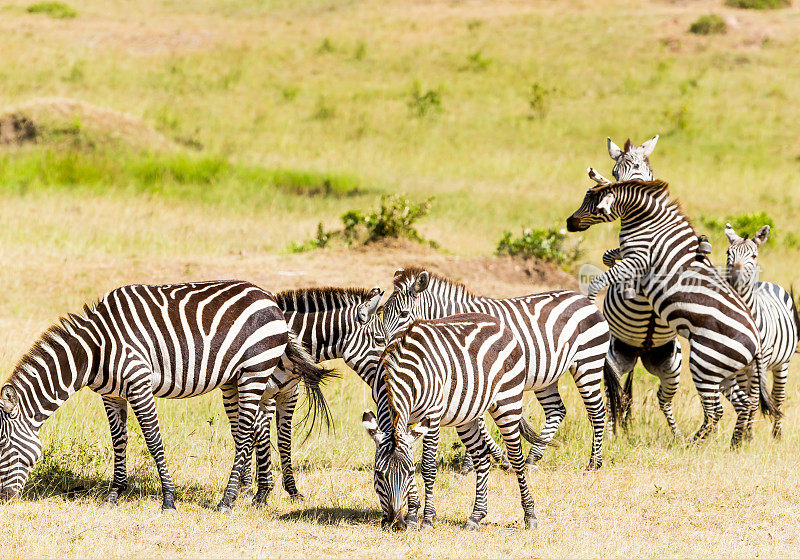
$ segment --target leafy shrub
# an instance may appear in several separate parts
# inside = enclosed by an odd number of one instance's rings
[[[46,1],[32,4],[28,6],[27,11],[28,13],[37,14],[45,14],[52,18],[61,19],[67,19],[74,18],[78,15],[77,11],[65,3],[56,1]]]
[[[406,238],[435,247],[438,246],[435,242],[424,239],[414,226],[415,222],[429,213],[433,198],[430,198],[421,203],[415,203],[401,195],[383,195],[379,207],[367,213],[357,210],[350,210],[341,216],[342,230],[326,231],[322,223],[318,224],[316,237],[304,242],[295,242],[289,247],[292,252],[300,252],[325,247],[338,238],[345,246],[363,244],[386,238]]]
[[[695,34],[701,35],[722,34],[727,31],[727,25],[724,19],[715,14],[709,14],[707,15],[703,15],[690,25],[689,32]]]
[[[491,59],[484,56],[481,50],[478,50],[468,56],[467,61],[467,65],[465,69],[477,72],[484,71],[490,67],[491,63]]]
[[[791,5],[791,0],[726,0],[725,4],[730,7],[746,9],[777,9],[787,7]]]
[[[415,81],[412,87],[408,104],[409,109],[416,117],[422,117],[435,112],[441,112],[442,108],[441,96],[438,90],[428,90],[423,92],[419,82]]]
[[[538,228],[527,228],[522,231],[522,236],[514,238],[511,232],[506,231],[496,247],[496,255],[506,255],[526,259],[535,258],[555,263],[562,266],[572,264],[582,255],[578,244],[569,247],[566,241],[568,237],[564,231],[553,228],[546,229]]]
[[[763,211],[754,213],[729,216],[723,220],[701,216],[700,221],[706,226],[712,229],[716,232],[721,232],[724,230],[726,223],[731,223],[737,234],[743,237],[746,234],[751,237],[764,225],[769,225],[771,229],[770,234],[770,240],[775,239],[774,220]]]
[[[530,94],[528,100],[530,110],[529,119],[533,120],[537,119],[541,120],[544,119],[548,111],[548,99],[554,91],[554,89],[545,87],[537,82],[532,85]]]

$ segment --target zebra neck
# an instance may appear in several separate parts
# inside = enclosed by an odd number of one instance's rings
[[[695,258],[698,241],[695,233],[687,218],[681,213],[677,206],[665,203],[669,200],[651,200],[651,203],[643,207],[635,208],[621,218],[620,247],[645,244],[651,246],[653,250],[667,246],[671,249],[675,248],[676,243],[681,243],[679,250],[687,257]]]
[[[436,282],[427,291],[428,302],[422,307],[429,312],[423,314],[425,319],[435,319],[458,314],[473,312],[481,308],[480,302],[488,299],[474,295],[461,285],[444,282]]]
[[[303,313],[304,312],[295,312],[286,318],[293,332],[294,330],[312,356],[318,361],[342,357],[343,346],[348,333],[348,318],[341,308],[324,311]]]
[[[747,307],[752,310],[755,308],[755,287],[756,287],[754,283],[747,283],[740,289],[736,290],[739,295],[742,299]]]
[[[35,431],[71,396],[89,383],[90,373],[97,362],[98,344],[90,333],[82,328],[73,326],[67,330],[47,333],[22,360],[10,377],[9,383],[13,385],[19,397],[21,412]]]

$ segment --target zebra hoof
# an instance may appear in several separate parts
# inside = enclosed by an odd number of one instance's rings
[[[502,471],[511,471],[512,467],[510,463],[507,459],[504,459],[499,465]]]
[[[537,462],[528,460],[525,464],[525,468],[528,473],[533,473],[539,470],[539,467]]]
[[[524,520],[525,529],[532,530],[537,528],[537,519],[534,517],[526,517]]]
[[[463,530],[468,531],[477,531],[479,524],[471,518],[467,520],[463,526]]]
[[[423,519],[422,525],[421,526],[421,530],[428,530],[433,528],[433,520],[431,519]]]
[[[301,502],[305,500],[305,499],[304,495],[298,492],[297,493],[291,494],[289,495],[289,499],[293,502]]]
[[[171,515],[177,512],[176,508],[172,507],[173,508],[162,508],[162,515]]]
[[[231,505],[227,504],[225,500],[223,500],[217,505],[216,509],[218,513],[227,515],[232,513]]]
[[[462,467],[462,468],[458,470],[457,475],[464,477],[466,476],[474,470],[474,468],[470,466],[471,467]]]
[[[268,491],[259,491],[253,498],[252,505],[257,508],[261,508],[265,507],[268,499],[269,493]]]

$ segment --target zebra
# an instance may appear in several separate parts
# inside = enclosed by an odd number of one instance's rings
[[[657,396],[659,406],[674,436],[681,438],[673,412],[673,400],[679,385],[682,354],[676,331],[653,311],[648,299],[634,290],[632,284],[610,284],[603,303],[603,313],[609,325],[611,339],[607,361],[620,378],[627,374],[624,390],[622,420],[625,425],[630,417],[630,411],[633,395],[633,372],[637,359],[641,359],[643,367],[660,380]],[[612,173],[616,181],[640,180],[653,181],[653,171],[649,158],[653,152],[659,139],[658,135],[636,147],[629,138],[621,150],[610,138],[606,138],[609,156],[615,161]],[[621,258],[620,248],[606,250],[602,258],[603,263],[610,268]],[[601,184],[610,182],[590,168],[590,177]]]
[[[128,482],[117,466],[124,465],[127,411],[126,401],[131,405],[159,474],[162,487],[162,511],[167,514],[175,510],[175,487],[168,473],[154,399],[195,397],[221,386],[224,398],[236,406],[226,405],[235,445],[234,462],[224,494],[216,509],[228,513],[238,493],[240,472],[249,453],[253,435],[253,420],[262,397],[271,397],[295,377],[303,378],[312,411],[312,421],[319,412],[328,421],[328,408],[319,386],[336,373],[317,366],[293,336],[272,294],[246,281],[226,280],[163,285],[131,285],[112,290],[94,305],[85,305],[81,314],[68,314],[47,330],[19,362],[0,391],[0,495],[9,498],[19,494],[42,450],[38,432],[46,419],[74,393],[85,386],[101,395],[108,413],[115,454],[115,468],[109,496],[114,503]],[[276,366],[283,360],[283,372],[276,372]]]
[[[740,446],[745,426],[752,410],[758,406],[759,394],[768,413],[775,407],[760,389],[765,363],[761,353],[760,336],[750,311],[739,295],[724,281],[705,255],[698,253],[699,239],[678,203],[671,199],[667,182],[634,180],[595,186],[588,190],[580,207],[567,220],[567,229],[572,232],[583,231],[598,223],[621,220],[620,245],[623,258],[611,268],[593,280],[589,287],[588,298],[593,301],[600,290],[612,284],[634,279],[639,281],[641,291],[661,318],[690,342],[690,370],[699,394],[704,413],[704,422],[695,435],[695,440],[703,440],[716,425],[723,412],[719,396],[721,388],[729,394],[738,417],[731,442],[733,448]],[[745,394],[736,381],[736,373],[754,362],[756,381]]]
[[[378,361],[385,346],[383,322],[377,312],[384,292],[378,287],[370,289],[356,288],[322,287],[281,291],[275,294],[277,305],[283,312],[290,329],[317,362],[341,357],[369,386],[373,387]],[[297,382],[293,387],[287,387],[279,394],[279,398],[267,401],[256,418],[255,437],[257,444],[256,461],[260,472],[267,476],[265,485],[270,491],[274,486],[271,471],[270,425],[272,417],[276,415],[278,447],[284,488],[292,499],[302,499],[294,479],[291,455],[292,418],[298,395]],[[242,486],[247,488],[251,484],[249,467],[242,479]],[[269,492],[259,495],[256,504],[263,505]]]
[[[436,514],[433,499],[433,487],[436,475],[436,456],[441,426],[456,426],[459,435],[477,464],[476,497],[472,513],[463,528],[474,531],[487,513],[488,456],[490,452],[479,423],[488,409],[501,432],[519,484],[526,528],[536,528],[533,499],[527,485],[520,436],[526,369],[523,353],[510,329],[498,318],[473,312],[433,320],[417,320],[389,343],[381,359],[379,373],[386,387],[386,397],[381,399],[378,406],[388,409],[392,419],[390,430],[381,430],[371,410],[364,411],[361,422],[376,444],[374,484],[383,512],[382,527],[415,525],[420,501],[410,502],[407,519],[402,516],[402,509],[414,486],[415,472],[412,445],[423,437],[422,473],[425,487],[425,500],[422,527],[432,527]],[[523,435],[533,441],[533,434],[523,430]],[[412,423],[419,424],[409,431]]]
[[[617,423],[620,396],[617,376],[604,364],[609,342],[608,324],[600,311],[582,294],[571,291],[555,291],[506,299],[496,299],[474,295],[464,285],[418,267],[397,270],[394,277],[394,290],[384,305],[384,322],[389,339],[415,319],[436,319],[455,314],[478,312],[498,318],[511,330],[521,348],[526,368],[525,390],[533,390],[545,412],[545,424],[537,441],[530,450],[526,463],[534,468],[567,413],[558,390],[558,380],[568,368],[571,372],[587,410],[593,432],[588,470],[600,469],[602,462],[602,447],[606,412],[601,385],[605,377],[613,425]]]
[[[780,438],[785,400],[785,388],[790,360],[796,349],[800,335],[800,320],[793,295],[777,284],[765,282],[758,282],[758,266],[757,259],[760,246],[768,240],[770,232],[769,224],[761,227],[752,238],[739,236],[729,222],[724,230],[729,243],[726,256],[726,279],[742,298],[752,313],[761,335],[762,348],[766,370],[771,370],[773,377],[771,396],[776,408],[772,432],[773,437]]]

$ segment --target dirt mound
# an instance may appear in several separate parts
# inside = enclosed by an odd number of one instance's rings
[[[0,114],[0,145],[9,146],[18,146],[33,142],[43,142],[66,133],[75,133],[80,132],[87,135],[95,144],[116,143],[120,142],[139,149],[169,149],[174,146],[171,141],[138,118],[125,113],[68,98],[47,97],[33,99],[25,103],[3,110]]]

